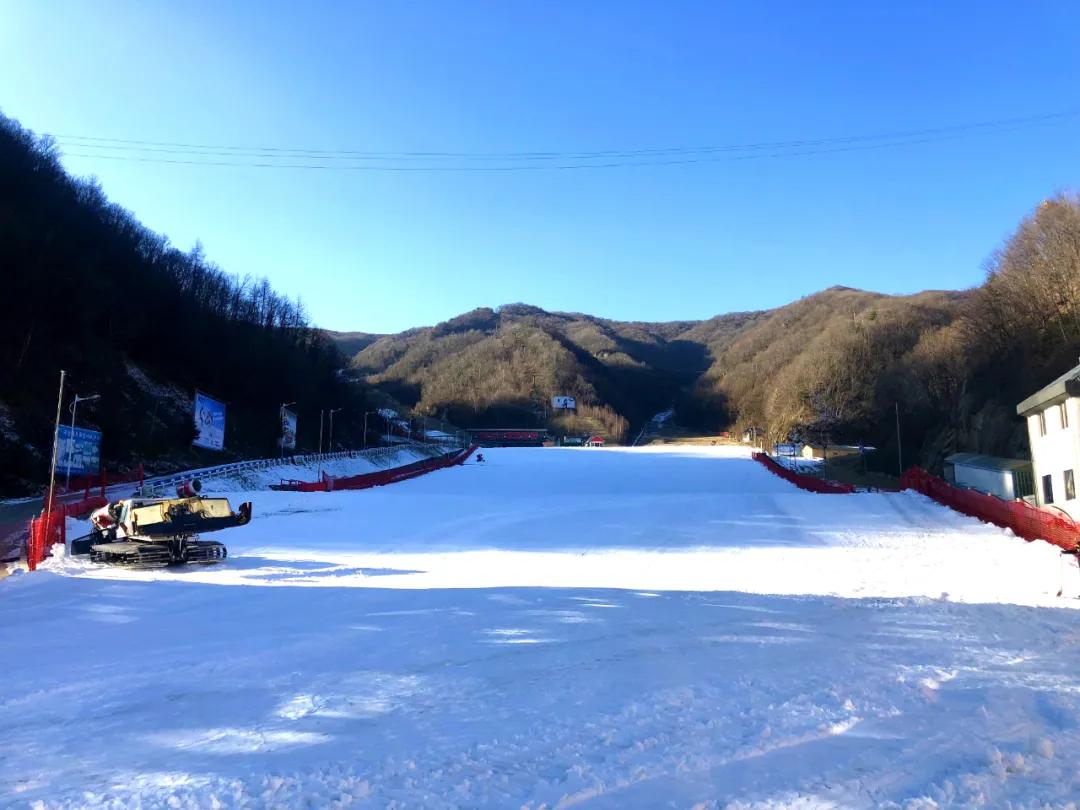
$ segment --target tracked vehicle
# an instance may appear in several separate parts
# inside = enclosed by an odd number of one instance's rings
[[[200,534],[247,524],[251,518],[251,502],[243,503],[235,513],[226,498],[200,497],[197,482],[178,488],[178,498],[136,497],[113,502],[91,513],[92,533],[72,543],[72,553],[88,553],[93,561],[128,567],[152,568],[191,563],[216,563],[227,559],[227,550],[223,543],[198,538]]]

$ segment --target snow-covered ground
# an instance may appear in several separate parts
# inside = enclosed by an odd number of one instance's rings
[[[731,448],[484,450],[486,460],[371,491],[326,493],[229,492],[230,498],[255,500],[253,523],[216,535],[230,546],[229,562],[216,567],[130,573],[62,558],[0,583],[6,620],[0,634],[5,680],[0,706],[0,805],[155,807],[272,806],[525,807],[777,807],[1067,806],[1080,792],[1071,753],[1080,745],[1080,638],[1076,563],[1045,544],[1029,544],[909,493],[826,496],[801,492]]]

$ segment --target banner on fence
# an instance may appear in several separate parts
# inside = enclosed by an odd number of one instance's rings
[[[77,427],[73,429],[69,426],[60,424],[58,435],[57,462],[56,474],[64,476],[96,473],[100,467],[100,451],[102,435],[99,431]]]
[[[209,449],[220,450],[224,447],[226,405],[200,392],[196,392],[194,406],[194,423],[196,434],[193,445]]]
[[[285,449],[295,450],[296,446],[297,428],[297,414],[285,408],[281,409],[281,431],[280,446]]]

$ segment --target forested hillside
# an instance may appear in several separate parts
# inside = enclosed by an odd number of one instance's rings
[[[946,453],[963,450],[1022,456],[1027,453],[1024,425],[1014,416],[1016,403],[1075,364],[1080,353],[1080,202],[1067,194],[1042,203],[989,260],[986,284],[963,292],[931,291],[909,296],[893,296],[837,287],[770,311],[724,315],[702,322],[622,323],[579,314],[552,313],[522,305],[476,310],[436,326],[378,338],[353,356],[354,371],[424,412],[444,414],[465,424],[550,424],[556,429],[587,427],[621,440],[656,412],[674,404],[680,424],[700,430],[759,427],[775,442],[793,435],[812,441],[862,442],[879,448],[874,464],[893,471],[897,465],[896,415],[899,410],[905,462],[937,467]],[[573,394],[584,404],[580,419],[554,418],[545,403],[554,394]]]
[[[190,450],[192,393],[198,388],[228,403],[226,453],[273,454],[278,428],[278,405],[284,401],[298,401],[301,443],[311,448],[317,439],[318,408],[352,406],[334,425],[344,440],[359,422],[363,409],[361,387],[336,379],[342,361],[335,345],[309,324],[302,305],[275,292],[266,280],[231,276],[213,264],[198,246],[187,253],[170,244],[167,238],[142,226],[129,212],[108,200],[95,180],[67,177],[50,140],[38,138],[0,115],[0,265],[3,269],[5,310],[0,322],[0,490],[17,491],[46,478],[60,368],[68,370],[71,389],[83,395],[101,393],[101,400],[80,408],[79,423],[104,430],[103,459],[115,469],[145,458],[164,466],[222,458]]]
[[[677,337],[692,323],[649,324],[615,322],[580,314],[553,313],[517,303],[494,310],[483,307],[432,327],[379,338],[354,356],[353,369],[406,404],[465,426],[533,426],[545,424],[562,431],[599,431],[616,440],[625,440],[631,423],[640,423],[679,400],[708,365],[704,346]],[[549,398],[561,394],[576,396],[579,402],[577,414],[561,414],[550,411]]]
[[[228,452],[249,455],[273,454],[279,403],[298,402],[301,448],[314,447],[320,408],[344,407],[335,424],[338,442],[358,444],[368,382],[415,410],[464,426],[541,426],[561,432],[598,432],[624,442],[653,415],[674,405],[681,425],[699,431],[761,427],[772,441],[789,437],[876,445],[879,467],[897,468],[896,416],[899,409],[905,461],[933,466],[955,449],[1024,456],[1027,443],[1014,404],[1075,364],[1080,353],[1080,201],[1066,194],[1042,203],[989,258],[986,282],[973,290],[892,296],[837,287],[770,311],[727,314],[702,322],[630,323],[515,304],[474,310],[446,322],[393,335],[324,332],[311,326],[301,304],[280,295],[263,279],[231,276],[210,261],[199,246],[184,252],[106,198],[96,181],[66,176],[53,145],[0,116],[0,258],[8,306],[0,323],[0,488],[12,492],[43,480],[47,466],[59,368],[69,371],[72,391],[103,396],[80,412],[80,424],[103,429],[106,464],[121,468],[142,459],[164,467],[212,460],[192,450],[191,397],[197,388],[228,403]],[[577,396],[577,413],[551,411],[551,396]]]
[[[1028,453],[1025,425],[1015,415],[1015,404],[1076,364],[1080,353],[1080,204],[1075,197],[1061,196],[1041,204],[989,260],[986,283],[965,293],[930,292],[896,299],[837,287],[767,314],[733,339],[711,341],[713,365],[696,386],[702,392],[725,399],[736,422],[761,425],[775,441],[793,432],[807,438],[870,442],[883,448],[878,463],[896,465],[896,409],[899,405],[905,459],[935,467],[947,453],[964,450],[1019,457]]]

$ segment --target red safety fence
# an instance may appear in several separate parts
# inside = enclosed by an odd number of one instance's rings
[[[269,484],[270,490],[285,491],[308,492],[327,491],[326,475],[321,481],[308,482],[295,479],[281,479],[280,484]]]
[[[756,452],[751,456],[773,473],[804,490],[821,494],[852,494],[855,490],[853,485],[825,480],[793,471],[777,463],[765,453]]]
[[[1033,506],[1024,501],[1008,501],[970,489],[959,488],[918,468],[911,468],[901,478],[902,487],[920,492],[944,505],[964,514],[1011,530],[1014,534],[1027,540],[1043,540],[1068,551],[1076,551],[1080,542],[1080,525],[1063,513],[1056,513]]]
[[[314,482],[306,482],[294,480],[283,480],[279,485],[271,485],[271,489],[278,490],[306,492],[348,490],[359,490],[394,483],[416,477],[439,469],[462,464],[475,452],[476,447],[472,446],[467,449],[432,459],[425,459],[388,470],[345,477],[332,477],[324,473],[322,480]]]
[[[135,483],[143,484],[145,479],[145,471],[141,462],[136,469],[127,473],[109,473],[103,470],[96,474],[85,475],[72,478],[66,489],[67,492],[75,492],[81,489],[88,495],[91,489],[99,489],[103,491],[106,487],[118,484]]]
[[[92,495],[75,502],[68,503],[62,506],[66,516],[75,517],[85,517],[95,510],[108,504],[108,498],[102,495]]]
[[[52,511],[43,511],[40,517],[31,518],[26,557],[29,570],[33,572],[46,557],[54,544],[65,542],[66,508],[61,504],[56,504]]]
[[[95,495],[86,497],[76,502],[62,503],[55,501],[52,510],[43,510],[40,516],[31,519],[26,547],[26,557],[29,570],[34,571],[40,563],[44,561],[53,545],[66,543],[66,517],[84,517],[94,510],[107,504],[108,500],[103,496]]]

